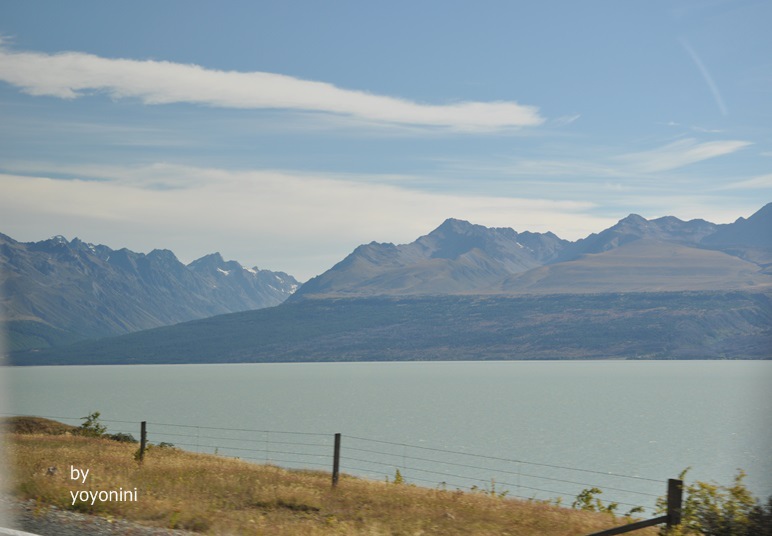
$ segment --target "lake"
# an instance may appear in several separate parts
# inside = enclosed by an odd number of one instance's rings
[[[479,489],[544,500],[560,498],[568,505],[580,490],[593,486],[603,489],[602,500],[620,502],[620,513],[636,505],[651,507],[666,488],[666,481],[691,466],[687,479],[730,484],[739,467],[748,473],[746,484],[760,498],[772,494],[772,426],[772,361],[502,361],[496,362],[422,362],[28,367],[0,369],[9,394],[6,413],[51,416],[76,425],[83,416],[98,410],[110,432],[124,432],[139,437],[139,421],[148,421],[149,441],[172,443],[178,447],[288,466],[331,470],[333,434],[342,433],[341,471],[381,480],[394,478],[397,471],[409,483],[434,487]]]

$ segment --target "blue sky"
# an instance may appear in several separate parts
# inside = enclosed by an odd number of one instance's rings
[[[650,218],[668,215],[725,223],[750,214],[772,199],[772,38],[766,28],[772,17],[772,3],[763,1],[652,1],[620,2],[226,2],[4,2],[0,12],[0,231],[22,241],[39,240],[56,234],[146,252],[154,248],[172,249],[185,263],[215,250],[248,266],[288,271],[302,280],[322,272],[363,242],[410,242],[450,217],[523,231],[551,231],[573,240],[606,228],[631,212]]]

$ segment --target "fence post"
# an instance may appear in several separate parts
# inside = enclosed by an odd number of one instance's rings
[[[668,482],[667,507],[667,527],[670,528],[681,524],[682,510],[682,501],[683,481],[676,479],[669,479]]]
[[[341,433],[336,433],[334,437],[334,455],[333,459],[332,482],[332,486],[333,488],[337,486],[339,477],[340,447],[341,445]]]
[[[623,526],[613,528],[594,533],[588,536],[611,536],[636,531],[644,528],[666,523],[668,529],[681,524],[683,481],[675,479],[668,479],[667,504],[667,510],[666,515],[646,520],[636,522]]]
[[[147,438],[146,429],[146,421],[141,421],[140,441],[139,460],[141,463],[144,459],[144,455],[146,448],[146,442]]]

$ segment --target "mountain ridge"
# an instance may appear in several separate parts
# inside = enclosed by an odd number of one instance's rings
[[[305,283],[297,295],[303,297],[314,294],[369,295],[378,293],[391,294],[425,294],[482,291],[489,289],[493,283],[508,275],[532,269],[551,259],[568,242],[551,233],[519,233],[509,228],[488,228],[450,217],[433,231],[409,244],[398,245],[373,242],[359,246],[350,254],[329,270]]]
[[[636,214],[629,215],[610,228],[573,242],[561,239],[553,233],[518,232],[509,228],[489,228],[450,217],[434,230],[408,244],[376,243],[363,244],[327,271],[311,279],[290,298],[291,302],[311,298],[454,294],[475,293],[511,293],[524,291],[509,283],[532,270],[579,260],[588,255],[607,253],[640,240],[679,245],[682,258],[689,252],[693,258],[686,263],[699,268],[697,260],[709,258],[728,267],[733,264],[721,255],[742,259],[750,264],[733,266],[738,279],[724,278],[715,280],[726,289],[750,288],[772,284],[772,237],[772,202],[747,218],[739,218],[735,223],[719,225],[700,219],[684,221],[670,215],[648,220]],[[661,275],[670,279],[663,287],[672,290],[696,290],[685,270],[677,282],[674,273]],[[672,248],[664,247],[661,253],[649,247],[649,264],[668,263],[667,255],[673,254]],[[610,291],[602,288],[599,281],[597,292]],[[617,286],[615,291],[625,291],[625,286]],[[718,253],[712,256],[704,254],[708,250]],[[707,281],[701,289],[710,290]],[[554,288],[552,292],[568,292]],[[753,273],[749,280],[744,276]]]

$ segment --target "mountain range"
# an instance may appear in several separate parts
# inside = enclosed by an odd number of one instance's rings
[[[145,255],[125,249],[114,250],[106,246],[89,244],[77,238],[70,241],[61,236],[38,242],[22,243],[0,233],[0,295],[10,348],[14,350],[33,347],[55,346],[81,339],[110,336],[227,313],[273,306],[282,302],[298,288],[299,282],[287,273],[245,268],[235,261],[225,261],[219,253],[211,254],[185,265],[170,251],[156,249]]]
[[[742,218],[731,224],[718,225],[702,220],[683,221],[673,217],[647,220],[637,215],[630,215],[602,232],[574,242],[563,240],[551,233],[519,233],[507,228],[489,228],[450,218],[432,232],[407,245],[375,243],[360,246],[328,271],[308,281],[289,301],[297,301],[305,298],[463,294],[496,294],[632,292],[649,291],[763,289],[772,285],[772,206],[771,202],[746,220]]]
[[[701,220],[684,221],[671,216],[650,220],[632,214],[606,230],[571,243],[551,233],[518,232],[505,228],[490,228],[450,218],[433,231],[409,244],[370,243],[360,246],[333,267],[299,287],[283,304],[257,311],[245,311],[68,346],[15,353],[10,357],[15,364],[236,362],[412,359],[743,358],[772,358],[772,202],[747,218],[720,225]],[[213,282],[238,268],[215,259],[208,272]],[[206,257],[183,268],[191,273],[208,262]]]

